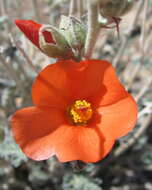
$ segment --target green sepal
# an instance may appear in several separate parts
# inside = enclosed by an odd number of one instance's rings
[[[70,17],[64,16],[62,14],[61,19],[61,20],[59,28],[62,33],[66,39],[69,44],[71,48],[76,49],[83,48],[85,43],[86,37],[86,26],[81,22],[75,18],[74,17]]]
[[[53,26],[49,25],[45,25],[40,28],[39,37],[39,41],[40,47],[43,52],[50,57],[54,58],[67,59],[71,58],[73,57],[73,53],[72,50],[69,45],[67,41],[63,35],[58,29]],[[52,36],[55,43],[50,43],[46,42],[44,36],[42,32],[43,32],[46,31],[50,32]]]

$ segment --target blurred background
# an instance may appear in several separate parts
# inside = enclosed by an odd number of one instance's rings
[[[32,82],[40,70],[50,63],[54,63],[56,59],[51,59],[43,54],[30,43],[14,24],[14,19],[32,19],[40,23],[51,24],[58,27],[61,14],[68,15],[70,0],[0,0],[0,190],[101,190],[152,190],[152,48],[152,0],[137,0],[132,10],[122,18],[120,25],[120,36],[119,40],[116,29],[102,29],[99,36],[94,53],[93,58],[102,59],[106,59],[112,62],[117,71],[119,77],[126,88],[134,97],[137,101],[139,110],[137,127],[127,136],[118,140],[112,152],[103,160],[95,164],[88,164],[83,171],[75,172],[69,163],[61,164],[54,157],[46,161],[36,162],[28,159],[21,151],[14,141],[10,129],[10,117],[16,110],[27,106],[32,105],[30,93]]]

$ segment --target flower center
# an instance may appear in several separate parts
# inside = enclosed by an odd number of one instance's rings
[[[91,119],[93,112],[92,107],[91,109],[91,104],[85,100],[77,100],[71,105],[70,110],[70,115],[73,123],[76,124],[87,124],[87,122]]]

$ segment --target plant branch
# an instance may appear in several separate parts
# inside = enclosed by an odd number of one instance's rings
[[[143,17],[142,18],[141,32],[140,41],[140,49],[141,55],[140,60],[140,64],[136,66],[133,77],[131,79],[128,85],[128,89],[129,88],[131,87],[134,80],[139,72],[141,68],[144,64],[145,60],[145,35],[147,32],[146,21],[148,14],[147,16],[147,12],[149,1],[147,0],[148,1],[144,1]]]
[[[142,125],[141,126],[138,130],[133,136],[133,138],[131,138],[126,142],[128,143],[124,143],[117,148],[114,153],[114,156],[117,157],[120,155],[133,145],[144,132],[148,127],[150,124],[152,120],[152,114],[149,114],[146,118]]]
[[[24,88],[24,86],[21,81],[20,78],[14,70],[11,63],[6,61],[4,57],[1,55],[0,56],[0,60],[4,67],[8,72],[10,76],[15,82],[18,87],[21,91],[25,91],[23,90]]]
[[[143,13],[142,24],[141,29],[140,44],[141,58],[141,64],[144,64],[145,58],[145,43],[146,29],[146,19],[148,15],[147,14],[148,7],[149,1],[147,0],[148,1],[144,1]]]
[[[124,36],[122,43],[112,62],[115,67],[116,67],[124,53],[128,43],[129,39],[129,37],[135,26],[138,19],[139,19],[139,15],[143,6],[143,1],[140,1],[137,6],[136,12],[134,16],[134,17],[131,22],[128,30]]]
[[[38,71],[33,64],[29,57],[24,50],[19,44],[17,41],[16,43],[16,41],[12,35],[10,33],[10,37],[12,41],[16,47],[20,52],[27,62],[27,63],[31,68],[34,72],[38,74]]]

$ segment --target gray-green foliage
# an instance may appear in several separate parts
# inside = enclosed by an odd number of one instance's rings
[[[18,167],[21,163],[27,161],[27,159],[18,146],[14,141],[12,137],[10,132],[7,129],[6,132],[4,133],[6,133],[4,141],[1,143],[0,144],[0,158],[2,158],[6,160],[7,161],[11,162],[11,163],[14,167]]]
[[[41,183],[45,182],[45,181],[50,179],[50,174],[49,176],[47,172],[42,169],[41,164],[36,164],[38,163],[32,165],[35,167],[31,167],[31,170],[29,176],[29,180],[34,183]]]
[[[65,190],[101,190],[103,189],[99,186],[98,182],[83,175],[76,174],[70,175],[72,174],[68,174],[64,176],[63,180],[62,189]]]
[[[145,151],[143,155],[141,157],[142,162],[147,166],[148,166],[149,170],[151,168],[152,171],[152,148],[150,145],[145,147]]]

